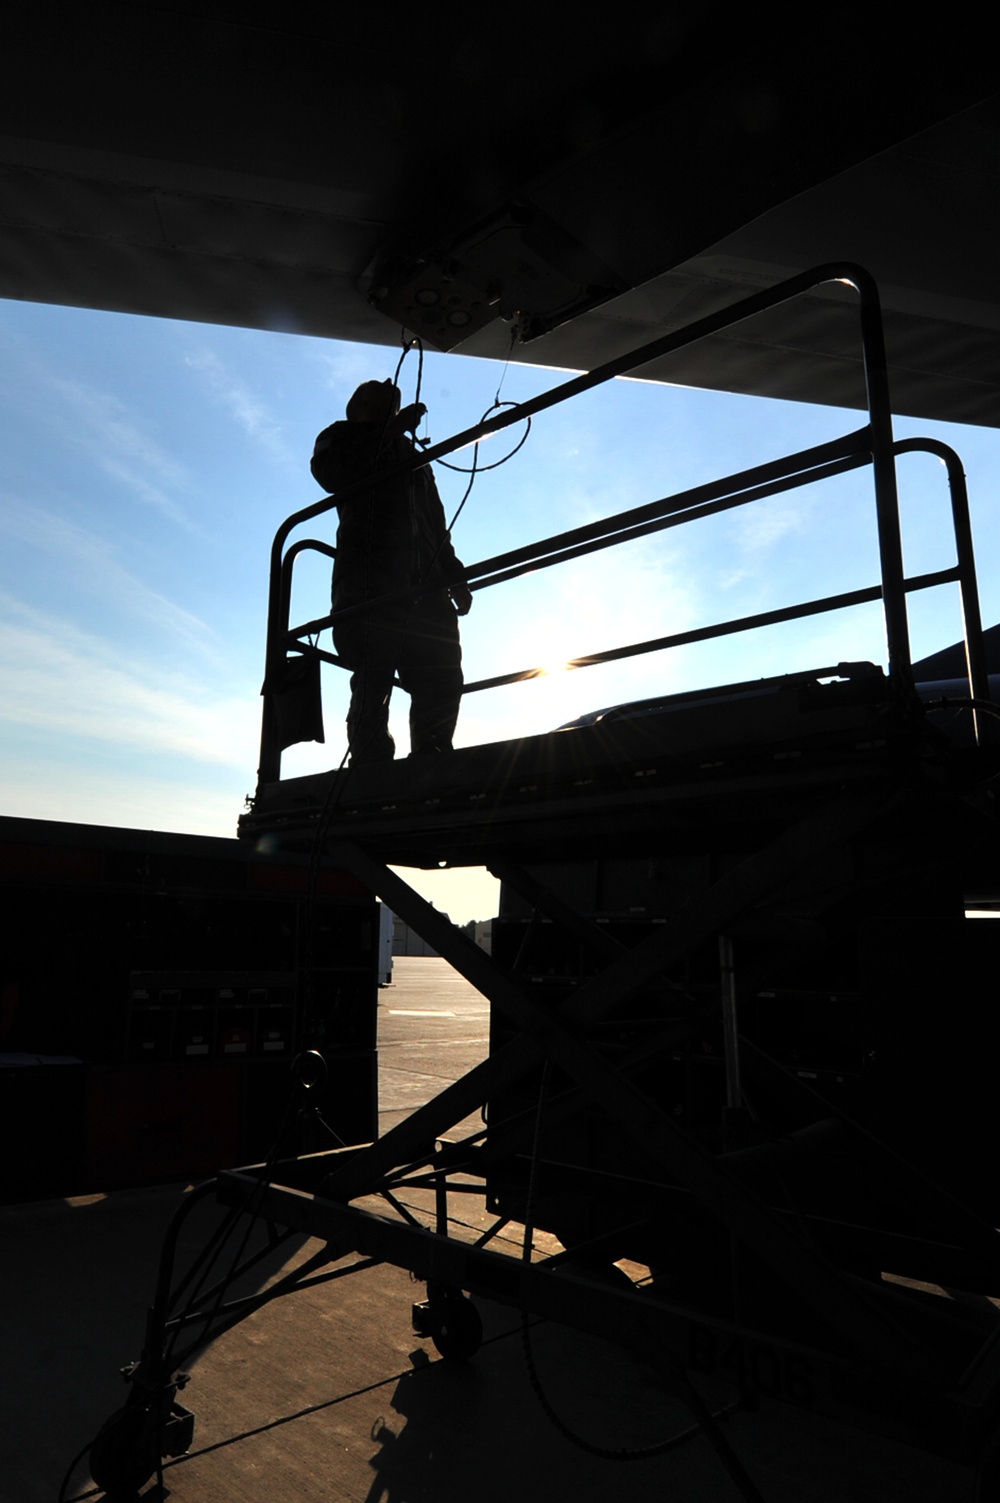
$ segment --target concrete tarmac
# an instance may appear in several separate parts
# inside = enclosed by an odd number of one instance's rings
[[[181,1399],[197,1416],[193,1448],[143,1489],[143,1503],[499,1503],[513,1497],[521,1503],[665,1503],[738,1503],[743,1495],[702,1433],[650,1459],[612,1460],[578,1449],[548,1419],[529,1379],[517,1313],[479,1301],[487,1339],[471,1362],[451,1364],[411,1332],[410,1305],[424,1294],[405,1271],[381,1266],[275,1301],[217,1339],[187,1364],[192,1378]],[[83,1465],[70,1464],[128,1393],[117,1369],[139,1353],[160,1241],[185,1187],[176,1186],[0,1208],[0,1340],[3,1348],[4,1402],[0,1417],[0,1503],[54,1503],[102,1497]],[[765,1400],[758,1412],[737,1411],[723,1431],[762,1499],[779,1503],[972,1503],[972,1472],[911,1448]],[[485,1001],[441,960],[397,959],[394,985],[380,992],[381,1122],[383,1131],[483,1057],[487,1051],[488,1009]],[[657,1372],[612,1344],[543,1322],[531,1331],[537,1380],[569,1431],[608,1451],[647,1448],[690,1429],[691,1417]],[[270,1253],[255,1280],[258,1288],[319,1246],[301,1238]],[[210,1203],[188,1218],[181,1252],[196,1252],[220,1217]],[[470,1239],[482,1221],[480,1205],[461,1207]],[[702,1396],[719,1406],[734,1395],[707,1383]]]

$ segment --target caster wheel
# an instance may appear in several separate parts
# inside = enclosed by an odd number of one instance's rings
[[[109,1503],[134,1503],[139,1490],[155,1473],[163,1456],[179,1456],[190,1449],[194,1432],[194,1415],[173,1399],[177,1386],[171,1385],[165,1392],[144,1402],[140,1399],[133,1399],[111,1415],[90,1447],[90,1471],[94,1481],[104,1490]]]
[[[441,1356],[448,1360],[467,1360],[476,1354],[482,1342],[483,1332],[481,1319],[478,1311],[470,1299],[464,1295],[449,1294],[431,1332],[434,1344]]]
[[[482,1342],[482,1323],[477,1309],[470,1299],[458,1290],[437,1288],[429,1292],[429,1300],[413,1306],[413,1323],[416,1334],[432,1340],[440,1355],[447,1360],[463,1361],[475,1355]]]
[[[126,1404],[109,1417],[92,1445],[90,1453],[90,1469],[92,1478],[114,1503],[134,1499],[142,1486],[155,1472],[159,1458],[155,1408],[138,1404]]]

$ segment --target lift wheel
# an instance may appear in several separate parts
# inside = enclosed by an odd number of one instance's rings
[[[482,1322],[478,1311],[470,1298],[459,1290],[428,1287],[428,1300],[412,1305],[413,1330],[419,1336],[431,1339],[441,1356],[446,1360],[467,1361],[479,1350],[483,1336]]]
[[[172,1399],[174,1389],[172,1384],[168,1394],[144,1403],[135,1399],[114,1412],[104,1424],[90,1450],[90,1469],[92,1478],[106,1494],[111,1503],[133,1499],[141,1487],[154,1475],[161,1457],[182,1455],[191,1447],[194,1429],[194,1414]]]

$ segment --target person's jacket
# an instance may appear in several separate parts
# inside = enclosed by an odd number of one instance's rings
[[[425,584],[447,584],[464,578],[463,566],[455,554],[446,526],[443,507],[429,465],[379,483],[377,474],[406,462],[416,452],[410,438],[398,437],[386,440],[382,424],[341,420],[322,431],[317,438],[311,465],[313,476],[326,491],[333,494],[354,482],[371,477],[372,482],[336,503],[339,517],[332,594],[334,611],[372,597]]]

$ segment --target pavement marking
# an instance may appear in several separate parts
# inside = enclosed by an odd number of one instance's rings
[[[389,1016],[434,1017],[455,1017],[456,1013],[452,1011],[437,1009],[420,1010],[416,1009],[389,1009]]]

